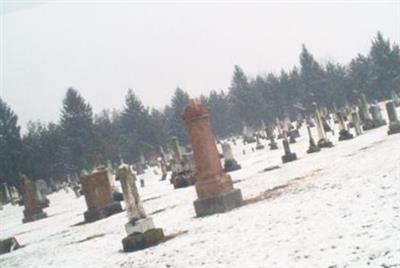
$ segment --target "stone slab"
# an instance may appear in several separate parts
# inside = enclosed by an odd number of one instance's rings
[[[144,233],[136,233],[129,235],[122,240],[122,243],[124,252],[131,252],[141,250],[149,247],[154,246],[164,241],[164,234],[162,229],[160,228],[155,228],[149,230]]]
[[[242,205],[243,200],[241,192],[239,189],[234,189],[228,192],[227,192],[215,197],[206,198],[194,200],[194,206],[197,217],[201,217],[218,213],[223,213],[229,211]]]
[[[111,203],[105,207],[100,209],[92,209],[85,212],[84,213],[84,218],[85,222],[91,222],[99,220],[110,216],[117,213],[122,212],[122,207],[120,203],[121,202],[113,202]]]
[[[285,163],[297,160],[297,155],[294,153],[289,153],[291,154],[283,155],[281,158],[283,163]]]

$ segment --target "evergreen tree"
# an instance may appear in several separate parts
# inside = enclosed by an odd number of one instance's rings
[[[64,154],[64,158],[66,165],[66,169],[72,174],[79,174],[82,169],[91,169],[95,163],[96,159],[96,154],[94,146],[95,138],[93,124],[93,115],[91,106],[87,103],[75,89],[69,88],[63,101],[63,108],[61,112],[61,120],[60,122],[64,137],[64,143],[65,149]]]
[[[11,185],[18,185],[18,174],[20,166],[22,145],[21,141],[20,132],[20,128],[18,125],[18,117],[4,101],[0,97],[0,181],[9,183]]]
[[[171,100],[171,104],[170,109],[172,110],[167,110],[168,119],[170,128],[170,132],[172,136],[177,136],[181,143],[188,143],[188,138],[187,133],[183,122],[181,118],[181,115],[186,106],[189,104],[190,98],[189,94],[184,91],[178,87],[175,92]]]

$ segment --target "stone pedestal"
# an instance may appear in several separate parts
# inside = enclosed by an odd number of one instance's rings
[[[147,216],[143,207],[135,182],[136,178],[127,165],[121,165],[117,171],[117,177],[121,182],[128,218],[128,223],[124,225],[127,235],[122,241],[124,252],[135,251],[156,245],[164,240],[164,235],[162,229],[155,228],[152,218]]]
[[[339,124],[339,136],[338,140],[341,141],[352,139],[353,139],[354,136],[349,132],[345,123],[343,115],[339,112],[337,112],[336,115],[337,120]]]
[[[319,108],[317,104],[315,103],[313,103],[313,109],[314,109],[316,125],[318,133],[319,139],[317,145],[321,148],[328,148],[333,147],[333,145],[331,141],[327,138],[325,131],[323,122]]]
[[[233,184],[230,176],[223,171],[215,141],[215,139],[210,126],[208,109],[198,101],[191,101],[182,114],[182,118],[186,124],[193,150],[197,173],[197,180],[195,185],[198,198],[194,203],[195,210],[198,217],[225,212],[242,205],[242,196],[240,190],[233,188]]]
[[[390,135],[400,133],[400,121],[399,121],[396,109],[394,102],[389,102],[387,103],[386,104],[386,109],[388,114],[389,122],[389,126],[388,135]]]
[[[228,143],[223,143],[222,146],[223,155],[224,159],[224,171],[226,172],[230,172],[241,169],[241,167],[234,158],[233,155],[231,147]]]
[[[113,196],[112,188],[110,184],[109,173],[107,169],[103,168],[99,168],[94,170],[91,174],[81,176],[80,180],[82,187],[82,193],[84,194],[88,210],[84,214],[84,218],[85,222],[92,222],[112,215],[121,212],[122,208],[120,202],[114,201]]]
[[[261,143],[258,134],[256,137],[256,150],[261,150],[265,148],[265,146]]]
[[[24,175],[21,175],[21,187],[23,195],[24,206],[25,208],[23,212],[24,217],[22,221],[25,223],[34,221],[45,218],[47,217],[47,213],[43,212],[42,208],[39,203],[36,196],[36,191],[34,183]]]
[[[309,147],[307,151],[308,154],[318,152],[320,151],[320,147],[316,144],[314,139],[313,138],[311,131],[310,126],[307,127],[309,139]]]
[[[362,133],[361,125],[360,123],[360,119],[358,113],[355,111],[354,110],[351,114],[352,122],[357,136],[361,135]]]
[[[297,160],[297,156],[296,154],[291,152],[289,142],[286,137],[285,134],[282,142],[285,154],[281,157],[283,163],[285,163]]]
[[[0,240],[0,255],[3,254],[12,252],[22,247],[20,245],[14,236],[3,240]]]

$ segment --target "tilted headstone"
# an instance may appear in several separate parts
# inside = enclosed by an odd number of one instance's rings
[[[285,130],[283,133],[283,138],[282,142],[284,150],[284,154],[281,158],[283,163],[285,163],[297,160],[297,156],[296,154],[291,152],[289,142],[287,138],[287,133]]]
[[[320,148],[316,143],[312,135],[310,126],[307,126],[307,128],[309,139],[309,147],[307,151],[308,154],[318,152],[320,151]]]
[[[50,202],[48,198],[47,199],[48,187],[46,181],[40,179],[35,181],[36,195],[39,205],[43,208],[44,208],[48,207]]]
[[[272,124],[268,124],[267,128],[266,129],[267,137],[270,141],[269,145],[270,149],[270,150],[274,150],[278,149],[278,146],[275,140],[274,130]]]
[[[259,135],[257,133],[256,135],[256,150],[261,150],[265,148],[265,147],[260,141]]]
[[[222,213],[233,209],[242,205],[242,195],[240,190],[233,188],[233,183],[230,176],[223,170],[219,156],[214,136],[210,124],[210,117],[209,112],[205,105],[197,101],[192,101],[184,110],[181,116],[186,126],[190,139],[193,150],[197,174],[196,176],[197,180],[195,185],[198,199],[194,201],[194,205],[196,213],[199,217],[217,213]]]
[[[196,183],[195,174],[194,162],[192,153],[186,152],[179,144],[178,140],[175,136],[172,140],[172,145],[174,156],[171,162],[172,175],[170,181],[173,185],[175,189],[186,187],[193,185]]]
[[[135,182],[136,178],[127,165],[121,165],[117,171],[117,176],[120,180],[125,202],[128,219],[128,223],[124,225],[127,235],[122,241],[124,252],[130,252],[146,248],[162,242],[164,238],[163,230],[159,228],[155,228],[152,218],[146,215]]]
[[[319,138],[317,145],[321,148],[328,148],[333,147],[333,145],[331,141],[327,138],[324,128],[323,122],[319,108],[317,104],[315,103],[313,103],[313,107],[315,118],[317,130]]]
[[[383,117],[381,110],[381,109],[378,104],[374,105],[371,105],[369,109],[370,113],[371,113],[373,122],[374,122],[374,126],[377,127],[383,126],[387,124]]]
[[[114,201],[112,188],[110,184],[109,173],[107,169],[103,167],[99,167],[90,174],[81,174],[80,180],[82,188],[82,192],[84,195],[88,210],[84,214],[84,218],[85,222],[92,222],[109,216],[122,211],[121,205],[118,201]]]
[[[230,143],[224,143],[220,146],[222,146],[222,148],[224,159],[224,168],[225,172],[229,172],[241,169],[241,167],[234,158],[231,147],[229,144]]]
[[[386,108],[389,120],[389,127],[388,134],[390,135],[398,133],[400,133],[400,122],[397,113],[396,108],[394,102],[391,101],[386,103]]]
[[[336,118],[339,124],[339,141],[347,140],[352,139],[353,139],[353,135],[351,134],[347,128],[346,124],[344,120],[344,118],[341,112],[337,112],[336,114]]]
[[[24,206],[25,208],[23,212],[24,216],[23,221],[23,223],[25,223],[41,219],[47,217],[47,215],[42,209],[37,199],[36,194],[35,184],[25,175],[21,173],[21,189],[23,194]]]
[[[360,124],[359,112],[358,114],[355,110],[351,112],[352,123],[353,123],[356,134],[358,136],[362,134],[361,123]]]

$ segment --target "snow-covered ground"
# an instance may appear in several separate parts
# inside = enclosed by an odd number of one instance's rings
[[[252,152],[251,148],[254,144],[244,146],[238,143],[234,150],[237,161],[242,165],[242,169],[231,173],[236,188],[241,189],[246,205],[226,213],[196,219],[192,203],[197,198],[194,187],[175,190],[168,181],[159,181],[160,177],[151,169],[143,176],[147,187],[139,189],[147,213],[152,216],[157,227],[163,228],[166,235],[177,235],[173,239],[154,247],[134,253],[122,253],[121,239],[125,236],[124,225],[128,221],[124,212],[90,224],[81,224],[86,206],[83,197],[77,199],[72,192],[60,192],[49,196],[51,203],[47,211],[49,218],[22,225],[22,207],[6,205],[0,213],[0,238],[15,236],[25,247],[14,252],[0,256],[0,267],[150,267],[305,267],[400,267],[400,134],[387,136],[386,126],[367,132],[353,140],[338,142],[336,136],[329,136],[336,146],[311,155],[306,154],[308,139],[304,128],[298,142],[291,147],[300,160],[285,164],[281,164],[282,144],[278,151],[263,150]],[[279,169],[263,172],[265,168],[279,164]],[[247,154],[242,154],[244,148]]]

